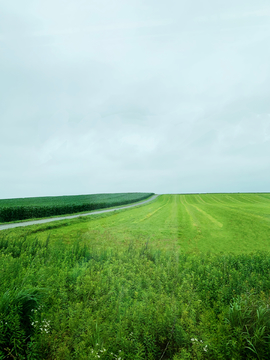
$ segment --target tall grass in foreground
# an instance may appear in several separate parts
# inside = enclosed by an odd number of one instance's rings
[[[270,317],[269,302],[270,276],[270,253],[258,253],[246,255],[190,255],[149,249],[147,244],[137,249],[131,243],[128,249],[116,251],[93,249],[79,239],[70,246],[61,240],[51,243],[49,238],[45,241],[22,238],[6,238],[1,234],[0,243],[0,359],[161,359],[270,359]]]

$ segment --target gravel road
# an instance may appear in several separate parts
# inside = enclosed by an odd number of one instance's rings
[[[21,227],[32,225],[41,224],[60,220],[78,218],[76,217],[87,216],[97,214],[105,213],[133,207],[141,205],[149,202],[152,201],[158,197],[158,195],[155,195],[150,198],[142,202],[133,204],[111,209],[94,211],[82,214],[65,216],[61,217],[45,219],[29,221],[27,221],[19,223],[11,223],[0,225],[0,231],[3,230],[12,228]]]

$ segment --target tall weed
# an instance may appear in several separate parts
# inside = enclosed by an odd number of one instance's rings
[[[98,249],[90,246],[80,237],[71,245],[62,240],[19,238],[8,238],[0,237],[0,267],[1,271],[0,286],[0,358],[13,359],[133,359],[266,359],[270,358],[269,345],[270,321],[269,303],[270,287],[269,276],[270,254],[265,252],[246,255],[185,254],[152,249],[148,243],[138,249],[133,242],[124,250]]]

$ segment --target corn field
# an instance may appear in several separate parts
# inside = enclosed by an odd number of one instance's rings
[[[68,196],[51,197],[31,198],[20,199],[0,200],[0,222],[8,222],[27,219],[48,217],[58,215],[70,214],[95,210],[132,203],[143,200],[154,194],[152,193],[119,193],[117,194],[104,194],[90,195]]]

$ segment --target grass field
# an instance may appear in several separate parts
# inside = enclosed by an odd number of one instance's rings
[[[242,359],[270,359],[270,240],[270,194],[200,194],[194,195],[162,195],[151,203],[127,210],[23,228],[0,231],[0,359],[78,359],[125,360]]]
[[[116,248],[127,246],[131,242],[138,245],[147,243],[160,249],[178,249],[184,252],[232,252],[236,253],[251,252],[259,250],[270,250],[270,194],[205,194],[201,195],[161,195],[154,201],[144,206],[100,216],[93,216],[83,219],[61,222],[66,226],[60,226],[59,223],[32,228],[35,233],[37,229],[44,229],[39,232],[41,237],[45,238],[50,234],[52,240],[60,237],[71,243],[77,236],[82,237],[92,245],[102,248]],[[15,231],[17,235],[31,232],[30,228]]]

